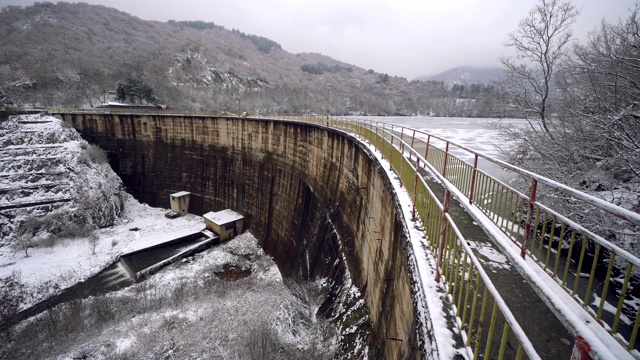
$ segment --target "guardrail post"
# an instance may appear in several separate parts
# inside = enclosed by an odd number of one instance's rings
[[[417,188],[419,173],[418,175],[418,170],[420,166],[420,161],[418,157],[417,159],[417,164],[415,169],[414,190],[412,205],[412,218],[415,219],[416,215],[416,204],[418,200],[417,197]]]
[[[449,141],[446,142],[445,153],[443,163],[443,165],[442,176],[446,178],[446,170],[448,158],[449,150]]]
[[[413,151],[414,147],[415,135],[416,130],[414,128],[413,133],[411,141],[411,148]],[[411,153],[410,151],[410,155],[409,160],[411,160],[412,151]]]
[[[590,360],[593,358],[589,354],[590,348],[591,348],[584,338],[578,335],[575,339],[575,341],[570,360]]]
[[[428,134],[428,137],[426,145],[425,154],[424,158],[428,163],[428,156],[430,141],[431,136],[432,135]]]
[[[445,245],[447,230],[447,223],[446,214],[448,213],[450,197],[450,193],[448,189],[445,192],[445,197],[443,207],[443,212],[442,216],[440,236],[439,243],[438,258],[436,266],[436,270],[435,281],[439,283],[441,276],[440,269],[442,266],[443,256]]]
[[[528,205],[528,210],[526,218],[525,229],[522,242],[521,252],[521,256],[524,260],[526,252],[527,244],[529,240],[531,229],[531,223],[537,189],[537,181],[534,177],[532,180],[531,191],[529,198]]]
[[[404,127],[401,127],[401,133],[400,140],[403,141]]]
[[[400,157],[399,162],[400,160],[399,178],[400,186],[403,187],[403,182],[402,178],[403,172],[403,168],[404,160],[403,162],[404,150],[404,144],[402,143],[400,143],[399,147],[400,153]]]
[[[475,154],[474,163],[472,173],[470,188],[469,197],[469,204],[473,204],[474,195],[475,187],[475,183],[477,172],[478,158],[478,154]]]

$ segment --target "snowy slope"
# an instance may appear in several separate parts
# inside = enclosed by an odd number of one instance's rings
[[[122,211],[121,191],[122,187],[121,180],[110,168],[102,151],[82,140],[76,130],[63,124],[61,120],[45,115],[20,115],[0,123],[0,228],[0,246],[11,244],[16,238],[21,227],[29,218],[40,219],[33,222],[44,222],[43,226],[31,226],[30,235],[35,237],[35,242],[75,228],[81,228],[87,225],[93,228],[111,226]],[[47,215],[46,221],[42,220]]]
[[[92,162],[92,147],[72,128],[51,116],[29,115],[10,118],[0,124],[0,256],[0,298],[11,278],[21,285],[21,297],[16,305],[23,309],[97,273],[116,259],[118,255],[202,230],[204,223],[200,217],[191,214],[171,221],[163,216],[166,210],[154,208],[139,203],[123,191],[121,181],[107,163]],[[34,235],[27,257],[24,250],[16,247],[20,225]],[[30,218],[39,220],[35,229],[32,222],[24,225]],[[79,231],[86,225],[100,229]]]

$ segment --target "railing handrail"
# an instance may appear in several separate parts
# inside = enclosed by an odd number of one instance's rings
[[[402,139],[388,129],[375,126],[380,130],[392,137],[396,139],[405,146],[405,149],[409,148],[409,151],[413,153],[413,155],[420,159],[421,163],[428,167],[429,167],[431,173],[435,175],[438,179],[441,184],[449,191],[453,189],[459,190],[452,184],[441,174],[417,151]],[[572,331],[577,333],[573,335],[580,335],[572,320],[571,322],[569,314],[564,314],[561,310],[561,313],[564,318],[561,322],[566,326],[570,326]],[[450,223],[453,224],[452,228],[461,239],[464,239],[459,232],[452,219],[450,219]],[[552,299],[548,298],[543,301],[548,304],[554,303]],[[463,243],[468,245],[465,239]],[[487,279],[488,283],[491,283],[490,279]],[[425,180],[420,176],[421,181]],[[445,215],[450,218],[449,214]],[[512,260],[518,261],[518,259],[514,259]],[[452,157],[454,155],[448,154]],[[473,255],[471,252],[468,254]],[[385,138],[385,141],[389,142]],[[599,348],[603,350],[603,347]],[[466,245],[465,248],[466,251]]]
[[[533,178],[545,184],[558,184],[572,190],[576,193],[580,193],[587,197],[591,197],[615,208],[624,210],[632,214],[634,218],[640,219],[640,214],[631,211],[607,202],[558,182],[544,177],[505,162],[446,139],[440,136],[428,133],[415,129],[404,126],[402,128],[412,130],[438,139],[470,152],[475,155],[496,164],[525,176],[529,174],[534,174]],[[618,256],[622,256],[634,265],[640,268],[640,258],[626,250],[581,225],[556,211],[552,209],[548,206],[536,200],[533,203],[567,224],[584,234],[586,234],[595,241],[611,251],[615,251]],[[477,171],[481,172],[490,177],[495,181],[517,194],[523,199],[529,201],[530,197],[488,174],[484,171],[478,169]],[[384,127],[380,127],[376,125],[379,129],[385,129],[390,135],[403,142],[410,147],[411,146]],[[600,209],[604,210],[612,214],[617,215],[605,208],[599,207],[598,204],[588,203]],[[449,152],[448,156],[454,157],[471,165],[464,160]],[[362,120],[372,124],[373,120]],[[432,144],[431,144],[432,147],[439,148]],[[544,182],[546,178],[550,182]]]
[[[403,129],[409,129],[438,139],[453,145],[467,151],[484,159],[525,176],[530,176],[538,181],[560,190],[563,188],[571,189],[573,193],[580,194],[585,198],[591,198],[598,201],[596,203],[588,202],[590,204],[598,208],[606,211],[614,215],[619,215],[608,209],[616,209],[633,215],[630,217],[637,220],[640,226],[640,214],[631,211],[597,198],[593,196],[572,188],[568,186],[505,162],[446,139],[446,138],[408,127],[402,126]],[[533,204],[543,209],[570,225],[577,230],[588,235],[609,250],[615,251],[618,256],[622,256],[631,262],[635,266],[640,267],[640,258],[626,250],[570,219],[536,200]],[[391,136],[404,142],[406,146],[412,147],[394,134],[387,128],[374,125],[372,120],[359,119],[384,130]],[[525,200],[529,201],[530,197],[514,189],[489,175],[484,172],[485,174],[521,196]],[[449,152],[448,156],[454,157],[462,161],[463,160]],[[604,204],[609,205],[606,209],[598,204]],[[377,121],[377,123],[390,124],[378,121]],[[583,200],[579,196],[575,199]],[[349,118],[345,121],[352,121]],[[438,147],[432,144],[430,146]],[[571,195],[571,193],[565,192],[567,194]],[[434,172],[441,175],[436,171]]]
[[[594,196],[573,188],[569,186],[527,170],[508,163],[502,160],[496,159],[490,156],[453,141],[451,141],[441,136],[405,126],[401,126],[401,128],[414,130],[418,133],[426,135],[448,143],[502,167],[509,170],[533,179],[539,182],[549,186],[566,194],[573,196],[577,199],[584,201],[632,223],[636,225],[640,225],[640,214],[634,212],[617,205],[607,202]],[[359,119],[362,121],[373,123],[373,120]],[[379,123],[394,125],[390,123],[380,122]],[[347,121],[351,121],[349,118]]]

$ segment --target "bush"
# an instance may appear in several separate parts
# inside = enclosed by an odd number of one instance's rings
[[[97,164],[103,164],[108,163],[108,156],[106,152],[97,145],[88,144],[80,147],[84,151],[78,157],[78,161],[84,163],[91,162]]]
[[[24,298],[24,285],[21,283],[19,274],[14,272],[11,276],[0,278],[0,319],[7,319],[16,314],[20,305]]]

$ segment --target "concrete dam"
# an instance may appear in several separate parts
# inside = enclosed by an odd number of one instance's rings
[[[348,134],[319,125],[295,122],[246,118],[178,115],[61,113],[61,117],[78,130],[87,141],[98,145],[108,152],[111,166],[122,179],[128,191],[140,201],[159,207],[169,208],[169,194],[183,190],[191,192],[190,212],[201,215],[209,211],[229,208],[245,215],[245,225],[277,264],[283,276],[311,280],[326,277],[333,284],[329,300],[345,282],[351,281],[363,294],[371,327],[368,341],[383,358],[423,358],[421,343],[433,335],[421,333],[417,317],[411,269],[407,251],[407,226],[400,211],[393,188],[384,170],[368,148]]]

